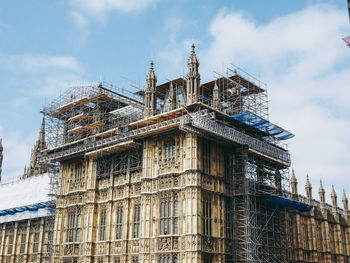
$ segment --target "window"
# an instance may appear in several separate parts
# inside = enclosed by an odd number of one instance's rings
[[[166,199],[165,199],[161,201],[160,208],[160,235],[178,234],[178,202],[177,200],[173,201]]]
[[[303,224],[304,232],[304,248],[308,250],[309,248],[309,238],[308,229],[308,225],[306,219],[304,219],[304,226]]]
[[[211,220],[212,222],[211,215],[211,202],[209,201],[204,201],[202,202],[203,208],[203,234],[209,236],[211,236],[212,232],[211,231]]]
[[[74,212],[70,212],[68,215],[67,231],[66,238],[66,242],[70,243],[71,242],[78,242],[80,241],[81,225],[81,214],[79,211],[78,213]]]
[[[133,238],[138,238],[139,236],[140,220],[140,205],[135,205],[134,210],[134,215],[133,232]]]
[[[176,152],[175,142],[174,139],[172,139],[168,142],[165,142],[165,162],[167,163],[171,163],[175,162]]]
[[[225,215],[225,220],[226,234],[226,238],[232,239],[232,225],[231,208],[231,204],[229,200],[227,198],[226,202]]]
[[[25,252],[26,240],[27,235],[26,234],[22,234],[21,236],[20,249],[20,253],[23,254]]]
[[[139,261],[137,257],[135,257],[132,259],[132,263],[139,263]]]
[[[100,226],[99,237],[100,241],[106,240],[105,239],[106,229],[106,209],[103,209],[100,214]]]
[[[78,163],[77,165],[76,163],[75,170],[75,181],[76,183],[81,181],[82,179],[83,167],[82,163]]]
[[[323,251],[323,243],[322,234],[322,230],[321,223],[319,223],[317,224],[318,228],[317,234],[318,236],[318,245],[319,251]]]
[[[212,256],[210,255],[204,255],[204,263],[212,263],[213,261],[212,260]]]
[[[122,237],[122,231],[123,215],[123,209],[124,208],[120,207],[118,208],[117,209],[117,215],[116,219],[117,217],[116,226],[116,239],[121,239]]]
[[[99,260],[98,258],[98,263],[103,263],[103,259],[101,257]]]
[[[8,236],[8,246],[7,253],[8,255],[12,254],[13,246],[14,238],[13,233],[12,235]]]
[[[33,253],[37,253],[38,252],[39,242],[39,234],[41,233],[37,232],[34,234],[33,252]]]
[[[343,245],[343,254],[346,255],[347,255],[346,243],[346,239],[345,230],[344,228],[341,228],[342,243]]]
[[[77,263],[78,262],[76,258],[65,258],[63,262],[66,263]]]
[[[76,232],[75,241],[78,242],[80,241],[81,223],[81,215],[80,212],[77,216],[77,223]]]
[[[177,257],[175,256],[174,255],[173,260],[171,260],[171,256],[169,255],[161,255],[159,258],[159,263],[178,263]]]
[[[333,253],[335,253],[335,242],[334,233],[335,235],[334,230],[334,225],[330,225],[330,235],[331,251]]]
[[[206,174],[210,175],[211,171],[211,161],[210,154],[211,156],[210,142],[207,140],[203,140],[202,146],[203,152],[202,160],[203,164],[203,172]]]
[[[115,259],[114,263],[121,263],[121,262],[120,258],[115,258]]]

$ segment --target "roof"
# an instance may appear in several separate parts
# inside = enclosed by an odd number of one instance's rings
[[[49,197],[49,189],[50,179],[48,174],[43,174],[37,176],[19,180],[13,183],[5,184],[0,184],[0,223],[38,217],[46,216],[53,211],[48,208],[50,204]]]
[[[276,125],[271,123],[263,118],[258,116],[255,114],[249,111],[245,111],[240,114],[236,115],[230,117],[240,122],[252,127],[273,137],[278,140],[286,140],[291,138],[295,135],[286,130]]]

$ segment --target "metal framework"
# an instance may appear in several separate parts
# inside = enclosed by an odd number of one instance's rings
[[[202,85],[199,101],[191,105],[185,106],[185,81],[180,78],[157,87],[157,115],[147,118],[143,117],[143,92],[131,93],[103,83],[99,85],[73,88],[60,96],[57,100],[43,109],[47,125],[46,129],[48,149],[40,153],[39,162],[53,163],[74,157],[82,157],[89,156],[97,159],[97,177],[102,179],[105,175],[124,173],[126,169],[142,169],[142,154],[139,147],[143,138],[166,132],[173,129],[178,129],[221,142],[227,142],[230,150],[228,154],[231,171],[229,182],[232,191],[231,206],[234,246],[231,256],[235,262],[243,263],[272,262],[288,262],[291,240],[291,221],[284,207],[270,203],[266,199],[270,197],[282,196],[288,198],[287,194],[290,186],[288,171],[290,164],[290,156],[288,150],[275,138],[269,134],[238,122],[231,117],[248,111],[268,121],[268,100],[265,85],[238,67],[231,65],[224,74],[215,73],[216,79]],[[176,101],[174,110],[169,110],[167,84],[173,85]],[[214,105],[213,89],[219,90],[219,105]],[[48,219],[47,229],[51,229],[52,225]],[[121,150],[128,153],[120,155]]]

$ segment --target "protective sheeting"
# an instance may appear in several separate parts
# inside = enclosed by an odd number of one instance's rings
[[[273,124],[266,120],[249,111],[245,111],[240,114],[236,115],[230,117],[240,122],[252,127],[269,135],[279,140],[286,140],[291,138],[295,135],[286,130],[274,124]]]
[[[306,212],[311,211],[311,210],[313,206],[303,203],[295,201],[281,197],[270,197],[272,198],[267,198],[266,201],[282,206],[283,206],[291,210],[298,210],[302,212]]]
[[[15,208],[33,205],[34,204],[43,203],[49,201],[49,195],[50,179],[48,174],[45,174],[20,180],[16,182],[7,184],[0,184],[0,211]]]
[[[50,215],[55,212],[49,206],[53,203],[49,201],[49,195],[50,179],[48,174],[45,174],[20,180],[7,184],[0,184],[0,223],[23,220],[26,219],[42,217]]]

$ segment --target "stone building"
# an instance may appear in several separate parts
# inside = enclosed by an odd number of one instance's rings
[[[60,166],[55,214],[55,222],[52,239],[41,238],[39,252],[44,253],[46,243],[50,252],[46,258],[22,257],[22,251],[5,249],[10,243],[16,248],[22,240],[16,232],[13,239],[3,237],[12,232],[7,228],[12,224],[16,230],[20,224],[31,225],[28,220],[2,223],[0,262],[42,262],[75,263],[81,262],[116,263],[225,262],[350,262],[350,222],[347,199],[344,192],[343,209],[338,208],[336,192],[332,192],[332,205],[325,204],[325,192],[320,186],[320,202],[313,199],[310,181],[306,185],[307,197],[299,196],[295,174],[289,180],[290,156],[288,150],[280,143],[294,135],[269,121],[266,90],[260,82],[239,68],[227,70],[227,75],[217,74],[214,80],[200,84],[199,63],[193,45],[186,78],[178,78],[158,85],[153,61],[146,79],[147,88],[133,93],[113,87],[106,83],[95,86],[76,87],[69,90],[43,109],[45,123],[42,127],[36,148],[41,152],[32,157],[34,167],[47,167],[59,161]],[[41,223],[40,231],[44,231],[45,223]],[[27,239],[28,246],[27,253],[31,251],[30,243]]]

